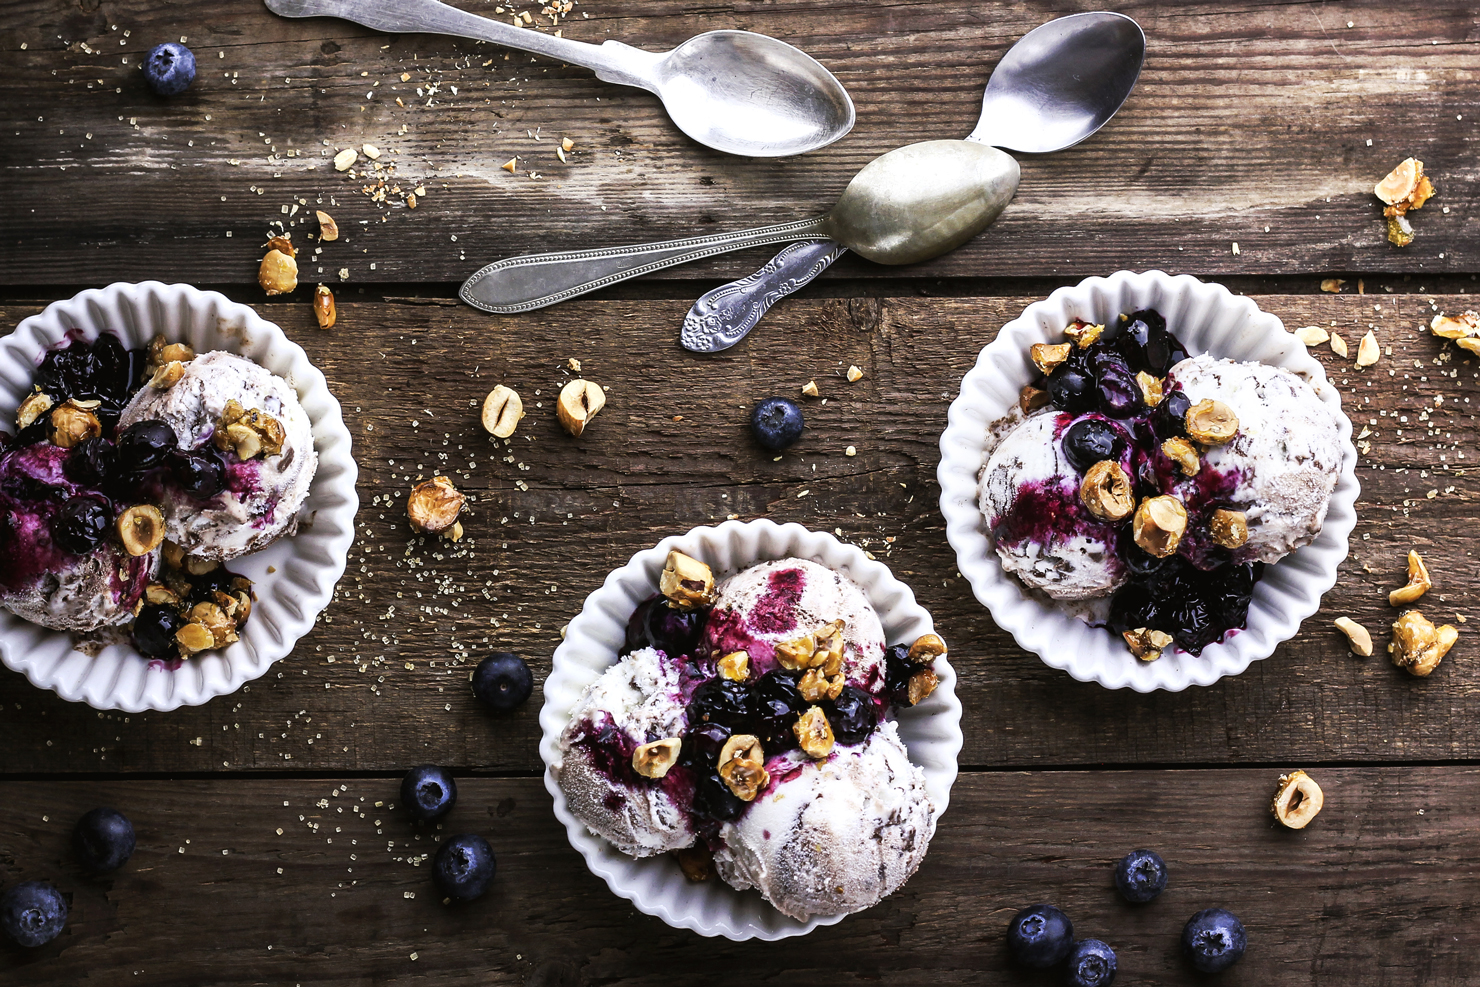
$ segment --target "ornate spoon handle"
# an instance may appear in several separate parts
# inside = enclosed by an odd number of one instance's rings
[[[784,248],[769,262],[753,274],[710,291],[699,298],[685,318],[681,333],[681,344],[692,352],[718,352],[732,347],[749,333],[773,304],[807,284],[848,250],[831,239],[793,243]]]

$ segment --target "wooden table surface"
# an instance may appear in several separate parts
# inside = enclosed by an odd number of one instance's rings
[[[701,359],[677,347],[677,328],[693,297],[760,264],[764,250],[716,258],[522,317],[488,317],[455,301],[459,281],[488,260],[532,250],[609,245],[801,218],[828,204],[863,163],[895,145],[968,133],[988,74],[1012,40],[1043,21],[1093,4],[1025,3],[589,0],[560,20],[565,37],[670,46],[705,28],[749,28],[801,45],[839,75],[859,107],[856,131],[832,147],[793,160],[742,160],[707,151],[677,133],[653,98],[546,60],[443,37],[381,35],[340,21],[277,19],[257,3],[11,0],[0,36],[0,327],[87,287],[138,279],[193,282],[250,303],[305,347],[343,404],[361,469],[359,535],[335,599],[312,634],[261,680],[199,708],[126,716],[68,703],[0,670],[0,883],[52,879],[72,901],[69,929],[41,950],[0,947],[0,983],[21,985],[722,984],[1049,984],[1010,966],[1001,935],[1013,910],[1047,899],[1119,951],[1122,984],[1204,983],[1176,955],[1180,926],[1195,909],[1225,904],[1247,923],[1250,953],[1220,983],[1354,985],[1476,982],[1480,654],[1469,630],[1431,678],[1411,679],[1382,657],[1353,658],[1330,622],[1350,614],[1383,640],[1408,549],[1422,551],[1436,580],[1425,611],[1455,623],[1474,616],[1478,362],[1423,331],[1433,313],[1465,310],[1477,288],[1480,17],[1468,3],[1127,2],[1150,39],[1141,84],[1109,127],[1072,151],[1024,159],[1022,190],[992,231],[931,264],[890,269],[847,258],[726,355]],[[952,802],[921,872],[884,904],[799,940],[737,944],[671,929],[611,894],[568,844],[539,777],[537,704],[495,718],[468,694],[467,668],[490,649],[522,652],[542,680],[563,626],[611,569],[667,534],[731,516],[797,521],[862,546],[910,584],[953,648],[966,740]],[[1226,282],[1293,327],[1318,324],[1355,343],[1374,329],[1383,357],[1369,369],[1319,349],[1361,436],[1359,522],[1337,585],[1296,637],[1240,676],[1177,694],[1142,695],[1077,683],[1014,646],[959,578],[937,508],[937,439],[962,375],[1001,325],[1056,286],[1121,268],[1166,270]],[[491,893],[463,908],[440,905],[422,862],[441,834],[480,831],[499,854]],[[402,506],[411,481],[446,470],[475,499],[465,541],[455,548],[410,537]],[[67,847],[73,821],[99,803],[131,816],[140,846],[127,868],[102,880],[80,874]],[[1409,154],[1422,158],[1438,189],[1406,250],[1388,245],[1372,185]],[[828,401],[808,403],[806,437],[776,461],[746,438],[746,409],[815,377]],[[391,803],[405,768],[426,761],[454,769],[461,799],[441,829],[415,829]],[[1143,844],[1168,858],[1172,886],[1152,907],[1128,909],[1111,890],[1110,862]],[[573,356],[610,393],[607,408],[579,440],[559,431],[551,403]],[[1326,789],[1326,809],[1307,831],[1280,830],[1266,811],[1277,775],[1306,767]],[[153,44],[183,38],[199,58],[196,85],[172,101],[149,95],[136,68]],[[298,292],[268,301],[254,282],[262,242],[283,229],[307,249]],[[507,449],[478,428],[477,404],[496,382],[519,389],[530,413]],[[336,150],[378,145],[387,188],[424,188],[415,208],[331,167]],[[308,300],[319,279],[339,295],[339,324],[318,330]],[[313,209],[331,211],[344,235],[319,245]],[[461,0],[493,16],[496,0]]]

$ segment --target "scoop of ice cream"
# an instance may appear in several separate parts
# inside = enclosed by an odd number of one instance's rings
[[[838,619],[845,621],[842,632],[844,651],[842,673],[849,682],[875,694],[884,688],[883,662],[885,639],[880,620],[860,587],[844,574],[807,560],[791,558],[760,563],[723,580],[716,588],[716,600],[705,629],[705,642],[710,654],[716,657],[743,649],[749,656],[752,679],[777,667],[775,645],[799,639]]]
[[[692,798],[693,781],[687,769],[675,764],[661,780],[638,775],[632,764],[633,752],[642,744],[682,736],[686,724],[677,667],[656,650],[648,647],[627,656],[606,671],[583,692],[559,741],[560,759],[550,767],[572,813],[592,831],[633,857],[645,857],[689,846],[695,841],[687,810]]]
[[[104,502],[102,496],[69,480],[62,468],[69,451],[49,443],[20,447],[0,456],[0,592],[0,603],[22,618],[54,630],[84,632],[130,620],[135,605],[158,567],[158,552],[136,557],[128,554],[111,534],[86,554],[73,554],[53,542],[52,523],[67,501],[89,496]]]
[[[1338,418],[1308,382],[1285,369],[1258,363],[1240,363],[1203,355],[1179,362],[1169,372],[1167,384],[1181,389],[1193,405],[1207,398],[1229,405],[1238,419],[1238,433],[1230,442],[1206,448],[1199,473],[1188,479],[1174,473],[1168,491],[1182,500],[1190,516],[1180,552],[1195,563],[1214,549],[1207,519],[1217,507],[1240,511],[1247,517],[1248,541],[1242,550],[1233,553],[1236,561],[1274,562],[1314,539],[1321,529],[1342,466],[1343,451]]]
[[[935,827],[935,809],[925,789],[923,770],[911,763],[893,722],[885,722],[862,746],[837,747],[825,761],[814,761],[797,751],[767,762],[772,780],[740,819],[721,828],[722,847],[714,854],[717,873],[736,889],[756,888],[778,911],[802,921],[811,916],[855,912],[872,906],[904,884],[923,860]]]
[[[209,500],[198,500],[173,487],[165,488],[160,506],[166,521],[166,537],[192,555],[211,560],[228,560],[261,548],[280,536],[293,533],[317,466],[310,421],[289,384],[251,361],[225,351],[213,351],[185,364],[184,375],[167,390],[146,386],[137,393],[120,418],[120,430],[142,420],[161,419],[174,428],[180,449],[193,450],[211,443],[228,400],[247,410],[257,409],[275,418],[285,432],[280,454],[261,454],[243,461],[231,449],[221,453],[226,462],[227,489]]]
[[[1083,478],[1065,456],[1061,437],[1076,418],[1065,413],[1044,413],[1025,420],[999,441],[981,476],[980,506],[1003,566],[1029,586],[1057,599],[1078,600],[1108,595],[1126,580],[1126,568],[1116,553],[1118,527],[1094,517],[1079,497]],[[1121,466],[1130,475],[1129,443]]]

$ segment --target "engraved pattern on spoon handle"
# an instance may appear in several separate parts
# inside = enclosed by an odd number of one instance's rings
[[[793,243],[784,248],[769,262],[753,274],[710,291],[700,297],[685,318],[681,332],[681,344],[692,352],[718,352],[732,347],[751,331],[773,304],[809,283],[846,252],[847,248],[830,239]]]
[[[459,296],[471,306],[496,314],[514,314],[542,308],[640,275],[743,248],[790,241],[820,235],[827,218],[823,217],[723,234],[598,249],[513,256],[486,266],[472,275],[461,288]]]

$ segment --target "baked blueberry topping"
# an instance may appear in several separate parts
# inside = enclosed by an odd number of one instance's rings
[[[1062,911],[1052,905],[1039,904],[1022,910],[1014,916],[1008,930],[1008,946],[1015,960],[1021,965],[1032,968],[1047,968],[1059,963],[1069,954],[1073,944],[1073,924]]]
[[[793,728],[799,716],[810,704],[805,702],[797,689],[795,673],[776,670],[763,675],[756,684],[750,704],[758,736],[767,755],[797,746],[797,739]]]
[[[475,834],[461,834],[449,838],[437,852],[433,862],[432,875],[435,886],[445,897],[463,901],[470,901],[482,896],[493,881],[496,871],[496,858],[485,838]]]
[[[508,712],[527,701],[532,691],[533,681],[531,672],[526,662],[516,654],[504,652],[496,652],[482,659],[473,674],[472,689],[474,696],[495,711]]]
[[[135,618],[132,630],[132,638],[135,648],[147,658],[168,659],[175,657],[177,653],[175,634],[186,622],[175,607],[161,604],[146,604]]]
[[[208,446],[192,451],[173,449],[168,453],[167,462],[171,478],[177,487],[187,495],[197,500],[210,500],[227,488],[227,476],[225,463],[217,453]]]
[[[856,686],[845,685],[840,695],[824,708],[837,742],[848,745],[859,744],[866,740],[878,724],[879,715],[877,706],[872,696]]]
[[[173,428],[164,421],[153,419],[136,422],[119,432],[115,441],[120,463],[124,469],[137,473],[141,473],[160,465],[170,450],[176,448],[177,442]]]
[[[100,807],[91,810],[79,819],[74,830],[74,849],[79,861],[86,870],[100,873],[116,870],[128,861],[136,846],[135,832],[129,820],[114,808]]]
[[[456,801],[457,794],[455,782],[447,770],[436,765],[424,764],[412,768],[403,779],[401,787],[401,800],[414,819],[426,821],[438,818],[450,811]]]
[[[65,551],[73,554],[82,555],[91,552],[106,536],[113,519],[113,513],[102,500],[93,497],[81,496],[65,501],[51,520],[50,527],[53,542]]]

